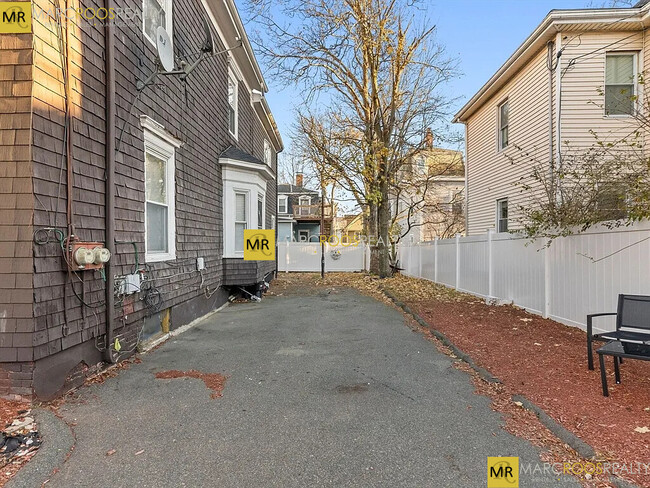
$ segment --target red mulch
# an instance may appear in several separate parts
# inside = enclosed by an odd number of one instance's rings
[[[226,376],[216,373],[203,373],[196,370],[182,371],[174,370],[165,371],[156,373],[155,377],[159,379],[170,379],[186,377],[200,379],[204,382],[207,388],[213,391],[211,398],[216,398],[221,397],[227,378]]]
[[[637,433],[634,428],[650,426],[650,362],[628,360],[621,366],[622,385],[615,385],[612,360],[606,361],[610,398],[603,398],[597,359],[595,354],[596,370],[588,372],[586,356],[586,336],[583,331],[551,321],[510,306],[494,307],[472,299],[459,302],[432,301],[409,303],[412,308],[437,330],[443,333],[463,351],[501,380],[511,393],[521,393],[545,410],[548,414],[593,447],[604,461],[623,463],[650,463],[650,433]],[[642,486],[650,486],[650,473],[642,472],[636,474],[618,473],[621,477],[632,480]]]

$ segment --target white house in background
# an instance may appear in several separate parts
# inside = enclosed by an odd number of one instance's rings
[[[513,230],[516,210],[526,196],[520,192],[517,181],[530,175],[533,163],[513,165],[511,159],[523,151],[538,161],[550,165],[560,161],[565,152],[592,147],[595,141],[592,129],[602,140],[617,140],[629,133],[635,126],[634,112],[641,104],[643,85],[638,82],[638,76],[650,62],[650,33],[646,30],[650,24],[650,1],[643,0],[631,8],[566,10],[553,10],[505,63],[456,115],[454,121],[464,123],[466,128],[466,201],[467,235],[483,234],[489,228],[500,231]]]

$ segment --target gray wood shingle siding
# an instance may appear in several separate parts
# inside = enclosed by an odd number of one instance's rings
[[[253,109],[246,84],[239,82],[239,129],[237,141],[228,132],[227,77],[227,53],[206,58],[184,83],[176,76],[159,76],[154,86],[146,87],[136,101],[136,82],[146,79],[156,66],[154,47],[142,34],[141,11],[136,21],[115,26],[116,94],[116,139],[125,127],[116,158],[116,254],[111,257],[115,276],[130,274],[135,268],[137,251],[139,268],[145,268],[144,141],[139,115],[147,115],[184,143],[175,153],[175,193],[176,261],[146,263],[146,271],[162,294],[161,309],[173,309],[205,295],[196,266],[196,257],[204,258],[203,284],[213,289],[226,284],[223,254],[223,189],[219,156],[230,145],[263,161],[265,131]],[[10,140],[12,148],[26,148],[24,168],[0,162],[0,192],[18,195],[23,181],[28,198],[23,201],[26,213],[19,226],[14,223],[0,231],[0,244],[3,254],[0,260],[0,295],[14,313],[0,337],[0,395],[10,392],[2,378],[9,362],[35,362],[90,341],[105,333],[105,283],[99,272],[87,271],[73,280],[76,291],[90,307],[84,307],[69,288],[67,313],[64,306],[65,269],[60,244],[54,240],[44,245],[32,244],[32,212],[34,230],[49,227],[66,228],[66,175],[64,157],[65,100],[56,24],[51,18],[33,19],[33,49],[11,49],[12,59],[0,50],[0,67],[15,58],[13,66],[26,65],[34,71],[32,113],[26,104],[27,127],[0,131],[0,144]],[[103,26],[80,21],[73,28],[73,66],[72,75],[74,182],[74,225],[80,240],[105,242],[105,43]],[[204,36],[201,18],[207,16],[200,0],[173,0],[173,45],[177,59],[200,51]],[[116,334],[124,334],[127,339],[134,338],[150,312],[135,294],[116,307]],[[275,180],[267,183],[266,206],[266,225],[269,229],[276,210]],[[249,279],[248,265],[234,266],[228,273],[228,283],[236,283],[239,268],[245,281]],[[142,9],[142,3],[117,0],[116,7]],[[12,267],[2,266],[10,247],[15,242]],[[52,9],[55,5],[48,0],[34,0],[35,8]],[[216,52],[225,48],[218,34],[213,31]],[[103,3],[81,0],[81,7],[103,7]],[[271,265],[254,265],[256,277]],[[6,188],[7,177],[17,181],[19,174],[22,179]],[[77,362],[95,360],[79,354]],[[18,246],[29,255],[15,255]],[[26,336],[12,336],[20,329]],[[276,156],[273,150],[273,171],[276,167]],[[66,314],[69,327],[65,335]],[[33,137],[29,140],[30,125]]]

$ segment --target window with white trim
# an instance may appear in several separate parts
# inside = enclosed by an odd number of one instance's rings
[[[271,167],[272,165],[272,152],[270,143],[266,140],[264,140],[264,162],[267,166]]]
[[[508,145],[509,141],[509,103],[510,102],[506,101],[498,107],[498,124],[499,128],[498,137],[498,146],[499,150],[505,149]]]
[[[257,215],[258,229],[263,229],[264,227],[264,200],[262,195],[258,195],[257,208]]]
[[[608,52],[606,56],[605,79],[605,115],[633,115],[634,111],[635,99],[636,61],[636,53],[626,53]]]
[[[143,0],[143,32],[146,38],[155,46],[157,45],[156,40],[156,31],[158,27],[164,27],[171,39],[173,39],[172,32],[172,0]]]
[[[278,196],[278,213],[284,214],[288,213],[287,203],[288,199],[286,195],[282,195]]]
[[[310,213],[311,209],[309,208],[311,204],[311,197],[309,196],[302,196],[300,197],[299,198],[299,215],[304,216],[310,215]]]
[[[233,137],[238,138],[238,79],[230,68],[228,74],[228,125],[229,131]]]
[[[497,200],[497,232],[508,232],[508,198]]]
[[[145,247],[145,258],[147,262],[168,260],[175,259],[175,148],[164,140],[145,130],[144,134],[145,150]]]
[[[245,192],[235,192],[235,252],[239,253],[243,253],[244,249],[244,230],[248,228],[248,194]]]

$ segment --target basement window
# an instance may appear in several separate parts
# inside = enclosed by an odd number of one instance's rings
[[[144,135],[145,151],[145,258],[147,262],[175,260],[175,149],[173,145],[145,130]]]
[[[633,115],[634,111],[635,93],[636,63],[636,54],[632,53],[606,53],[605,93],[605,114],[614,116],[619,115]]]

